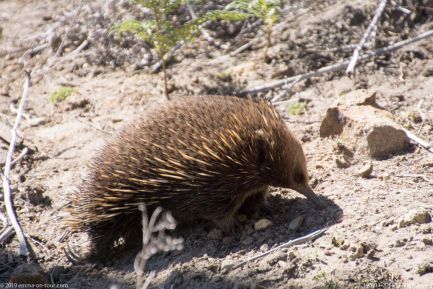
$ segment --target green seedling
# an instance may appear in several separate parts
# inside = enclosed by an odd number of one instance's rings
[[[301,115],[305,112],[307,104],[306,102],[297,102],[290,104],[288,107],[288,111],[290,115],[297,116]]]
[[[313,277],[314,280],[318,282],[324,283],[322,287],[321,285],[321,288],[326,289],[338,289],[338,285],[335,281],[329,280],[325,272],[322,271]]]
[[[133,0],[137,3],[148,9],[152,15],[152,19],[144,21],[132,20],[125,20],[118,26],[113,29],[120,34],[127,32],[132,33],[137,37],[147,42],[154,47],[157,54],[162,62],[162,66],[164,85],[164,95],[169,100],[167,68],[167,56],[177,44],[181,42],[192,41],[201,24],[207,21],[224,20],[237,21],[246,19],[250,15],[236,11],[226,11],[218,10],[210,11],[203,15],[179,25],[174,24],[170,16],[174,14],[182,5],[186,5],[188,1],[184,0]]]
[[[236,0],[228,5],[228,8],[232,8],[240,10],[245,11],[252,16],[259,18],[265,26],[264,33],[265,31],[265,48],[263,53],[263,57],[266,61],[268,55],[268,51],[272,44],[272,36],[273,28],[275,24],[278,20],[280,14],[280,10],[284,5],[286,1],[284,0]]]
[[[64,100],[75,92],[75,89],[71,87],[67,87],[63,86],[56,91],[51,94],[50,98],[50,102],[54,104],[64,101]]]

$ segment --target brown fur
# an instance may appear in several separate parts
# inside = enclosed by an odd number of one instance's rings
[[[256,208],[267,200],[267,186],[275,186],[299,190],[299,186],[308,187],[308,177],[305,158],[300,142],[292,135],[279,115],[267,101],[218,96],[207,96],[198,98],[189,97],[171,102],[151,112],[145,117],[129,125],[116,137],[106,144],[91,166],[91,173],[73,200],[71,211],[70,226],[75,229],[89,231],[93,237],[99,252],[111,249],[115,240],[128,232],[134,231],[140,234],[139,217],[137,205],[143,201],[150,212],[158,206],[170,211],[178,221],[185,222],[197,219],[207,219],[213,221],[226,231],[233,223],[235,214],[241,207],[247,211],[252,207]],[[125,227],[125,231],[117,230]]]

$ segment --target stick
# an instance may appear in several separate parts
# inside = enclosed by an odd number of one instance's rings
[[[218,48],[220,48],[220,46],[215,40],[200,24],[198,28],[200,32],[207,41],[213,45]],[[195,12],[193,7],[190,2],[191,1],[187,1],[186,5],[190,15],[193,20],[195,20],[198,18]]]
[[[343,62],[324,67],[312,72],[309,72],[288,78],[275,81],[269,84],[242,89],[239,94],[253,94],[268,91],[288,84],[293,81],[299,77],[299,81],[305,79],[321,75],[326,73],[338,71],[344,68],[348,65],[350,61],[345,61]],[[403,47],[429,37],[433,36],[433,30],[429,30],[413,38],[401,41],[386,47],[380,48],[374,51],[369,52],[360,56],[359,60],[366,60],[371,58],[374,56],[383,54],[397,50]]]
[[[248,49],[254,44],[259,42],[259,40],[255,38],[241,46],[235,50],[226,55],[221,56],[212,60],[207,63],[210,64],[217,64],[225,61],[231,57],[232,57],[242,52],[247,49]]]
[[[233,270],[242,266],[249,262],[256,260],[270,254],[271,253],[279,249],[284,248],[290,247],[296,245],[302,244],[314,240],[323,234],[328,228],[324,228],[313,232],[307,235],[290,241],[282,244],[276,247],[258,255],[248,259],[230,268],[230,270]]]
[[[425,123],[426,117],[424,113],[423,113],[421,108],[423,101],[422,99],[418,104],[417,106],[417,110],[420,115],[422,122],[417,132],[417,134],[421,134],[420,133]]]
[[[75,12],[71,21],[71,25],[68,28],[55,54],[55,58],[59,57],[62,52],[63,52],[66,39],[68,36],[72,28],[72,23],[73,25],[75,21],[80,12],[83,5],[83,0],[81,0],[78,7]]]
[[[0,244],[3,244],[12,234],[13,236],[14,231],[13,227],[9,226],[0,233]]]
[[[176,44],[176,45],[169,53],[164,56],[164,59],[167,60],[174,55],[176,51],[182,47],[184,43],[183,44],[183,41]],[[161,68],[163,64],[163,62],[164,61],[160,60],[152,66],[152,68],[151,72],[154,73],[158,72]]]
[[[24,84],[23,90],[23,94],[21,98],[15,122],[13,127],[11,130],[11,139],[8,151],[4,168],[4,172],[2,175],[4,198],[4,200],[8,216],[14,229],[19,241],[19,255],[24,256],[28,255],[27,243],[21,227],[20,226],[17,220],[13,205],[12,197],[9,184],[9,175],[11,170],[13,153],[14,153],[16,138],[17,136],[16,131],[18,128],[20,120],[24,110],[24,106],[28,95],[29,88],[31,84],[30,72],[25,71],[26,73],[26,80]]]
[[[12,166],[16,163],[28,153],[28,149],[26,146],[21,153],[20,153],[18,157],[17,157],[11,162],[11,166]]]
[[[427,182],[432,183],[433,183],[433,180],[428,178],[424,175],[420,174],[399,174],[401,175],[396,175],[396,177],[407,177],[420,178]]]
[[[0,219],[3,223],[4,227],[8,226],[9,224],[9,223],[5,215],[0,211]]]
[[[418,137],[416,135],[409,131],[403,128],[403,131],[406,133],[407,137],[413,141],[418,144],[431,153],[433,153],[433,149],[432,147],[429,143]]]
[[[271,100],[271,103],[273,103],[279,100],[284,96],[291,91],[295,84],[299,82],[301,77],[300,75],[299,77],[295,79],[290,83],[289,84],[282,87],[282,92]]]
[[[360,55],[360,52],[362,48],[370,36],[371,32],[375,30],[376,30],[376,24],[381,15],[382,14],[387,2],[387,0],[380,0],[380,2],[373,18],[363,36],[361,40],[356,47],[353,53],[353,55],[346,70],[346,74],[350,77],[353,73],[357,62]]]

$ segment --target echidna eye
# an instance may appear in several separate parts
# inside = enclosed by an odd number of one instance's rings
[[[305,173],[297,172],[299,173],[295,173],[294,177],[294,181],[297,183],[304,183],[306,179],[305,175],[303,174]]]

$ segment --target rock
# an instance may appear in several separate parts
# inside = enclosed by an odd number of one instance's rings
[[[355,252],[349,256],[350,260],[353,260],[351,261],[364,257],[365,255],[364,249],[361,247],[357,247],[355,250]]]
[[[221,240],[223,237],[223,232],[219,229],[214,229],[210,231],[207,236],[208,236],[209,239],[214,240]]]
[[[46,275],[41,268],[35,265],[29,264],[22,264],[15,268],[15,269],[11,275],[10,282],[9,280],[10,283],[25,284],[47,284],[48,280]]]
[[[259,250],[262,252],[265,252],[269,250],[269,245],[267,244],[263,244],[260,248]]]
[[[395,244],[396,247],[402,247],[406,245],[407,241],[408,240],[405,239],[401,240],[397,240]]]
[[[371,250],[367,253],[366,257],[371,260],[378,260],[377,256],[376,258],[375,256],[375,252],[377,251],[373,250]]]
[[[291,221],[289,225],[289,229],[295,231],[301,226],[303,222],[305,217],[301,215],[302,216],[299,216],[295,218]]]
[[[328,108],[326,115],[321,124],[320,133],[320,137],[333,137],[337,136],[345,145],[351,146],[355,150],[375,158],[381,158],[393,153],[400,152],[406,149],[409,145],[409,140],[403,128],[394,121],[392,114],[382,109],[375,101],[375,93],[370,93],[365,90],[356,90],[340,98],[335,106]]]
[[[430,245],[429,246],[433,245],[433,240],[432,239],[424,238],[423,240],[422,238],[422,242],[426,245]]]
[[[433,264],[431,263],[425,263],[427,264],[423,264],[419,266],[416,272],[417,273],[420,275],[423,275],[429,273],[433,273]]]
[[[263,230],[273,225],[272,221],[264,218],[259,220],[254,224],[254,228],[256,231]]]
[[[27,126],[31,127],[35,127],[37,126],[46,124],[46,119],[42,117],[37,117],[39,118],[33,118],[29,120],[26,124]]]
[[[337,168],[349,168],[351,166],[350,162],[349,162],[344,158],[336,158],[335,161]]]
[[[368,178],[371,174],[373,170],[373,165],[370,161],[370,163],[363,166],[356,174],[356,175],[361,177],[364,178]]]
[[[400,228],[408,226],[415,224],[423,224],[428,223],[432,221],[432,219],[429,213],[426,209],[413,209],[404,214],[399,223]]]
[[[349,259],[353,261],[354,260],[361,258],[367,255],[367,257],[373,258],[374,256],[374,246],[370,244],[364,243],[366,242],[360,242],[356,247],[352,247],[350,248],[352,252],[355,252],[349,256]],[[370,252],[373,251],[373,253]]]

